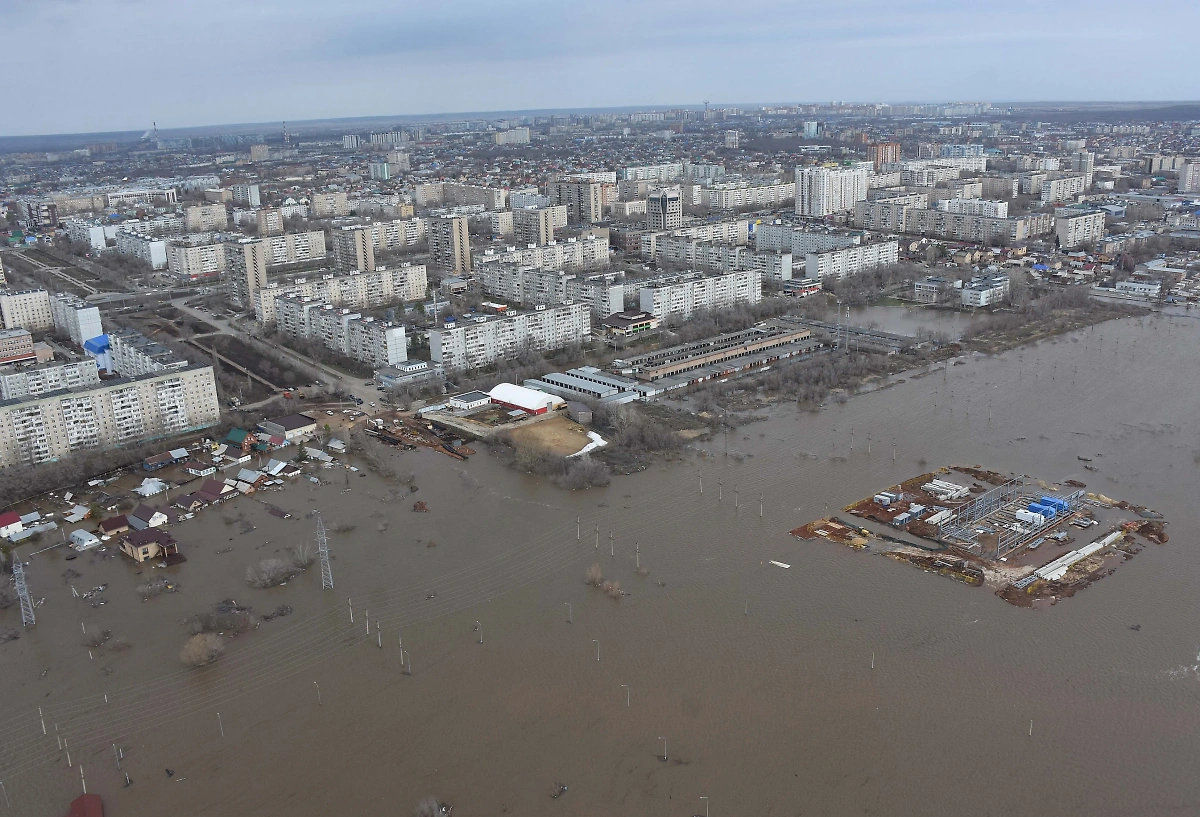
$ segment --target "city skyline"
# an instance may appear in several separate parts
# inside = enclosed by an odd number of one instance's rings
[[[452,7],[366,0],[353,15],[316,0],[248,6],[224,0],[159,4],[141,0],[96,0],[90,3],[17,0],[0,8],[0,22],[9,33],[9,53],[18,64],[39,64],[43,85],[63,92],[30,94],[0,128],[3,136],[114,131],[261,122],[483,111],[717,104],[745,101],[949,101],[1132,100],[1147,97],[1170,101],[1195,95],[1185,51],[1162,46],[1162,19],[1184,28],[1200,20],[1200,8],[1175,0],[1152,3],[1158,13],[1123,17],[1124,4],[1070,0],[1050,7],[1025,0],[996,8],[947,2],[787,2],[760,0],[741,5],[731,26],[727,7],[709,1],[639,4],[618,0],[600,7],[521,0],[501,8],[476,1]],[[1153,48],[1154,63],[1124,57]],[[75,93],[81,80],[96,84],[92,93]],[[184,30],[188,49],[174,48]],[[744,54],[754,54],[755,63],[740,64]]]

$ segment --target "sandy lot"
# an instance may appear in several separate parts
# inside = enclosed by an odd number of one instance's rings
[[[564,456],[576,453],[590,442],[585,428],[565,417],[560,417],[514,429],[508,432],[515,444],[531,446]]]

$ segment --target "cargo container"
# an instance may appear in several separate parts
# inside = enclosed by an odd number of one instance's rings
[[[1069,509],[1069,505],[1065,500],[1055,497],[1044,496],[1040,499],[1040,503],[1054,508],[1059,512],[1067,512]]]
[[[917,517],[926,510],[924,505],[917,504],[913,504],[909,507],[908,511],[913,517]]]
[[[912,517],[911,513],[906,512],[900,514],[893,519],[892,525],[899,527],[911,521]]]
[[[882,506],[886,507],[890,505],[892,500],[890,496],[886,494],[877,494],[874,498],[874,502]]]

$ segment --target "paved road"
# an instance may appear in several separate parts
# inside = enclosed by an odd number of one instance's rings
[[[351,394],[364,401],[363,409],[370,412],[369,403],[374,402],[378,405],[381,394],[372,383],[368,384],[365,378],[357,378],[325,364],[313,360],[285,347],[269,344],[248,332],[235,322],[208,312],[202,312],[186,305],[185,299],[178,299],[171,302],[180,311],[217,328],[222,333],[237,337],[257,349],[262,350],[269,346],[269,353],[286,360],[307,376],[305,383],[281,384],[300,387],[317,381],[336,385],[340,391]]]

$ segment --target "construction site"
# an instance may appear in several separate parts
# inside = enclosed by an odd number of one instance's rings
[[[826,539],[860,550],[872,549],[894,558],[974,586],[991,585],[1000,597],[1019,606],[1051,605],[1114,571],[1117,566],[1138,553],[1146,542],[1166,543],[1165,523],[1156,511],[1086,491],[1083,484],[1071,480],[1062,486],[1021,475],[1008,475],[971,466],[954,466],[908,479],[842,509],[856,521],[834,517],[818,520],[790,532],[801,539]]]

